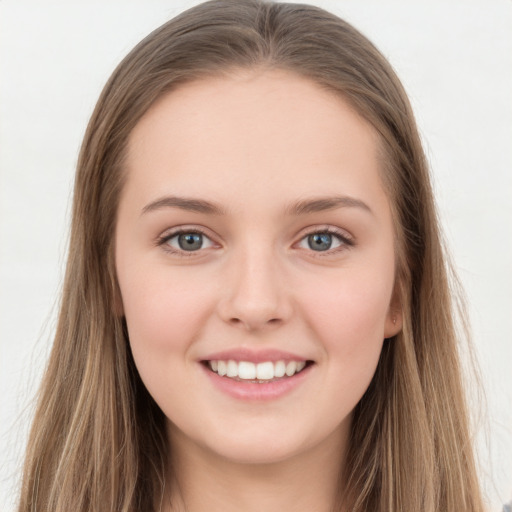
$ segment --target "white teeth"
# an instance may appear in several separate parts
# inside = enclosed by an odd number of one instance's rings
[[[291,376],[292,376],[296,373],[297,367],[297,363],[294,361],[290,361],[286,366],[286,375],[290,377]]]
[[[230,359],[227,363],[227,371],[226,376],[229,377],[237,377],[238,375],[238,366],[236,362]]]
[[[217,373],[221,376],[222,376],[226,375],[227,371],[227,363],[224,361],[218,361],[218,366]]]
[[[243,361],[238,362],[233,360],[211,360],[208,363],[211,370],[221,376],[225,376],[229,378],[238,378],[244,380],[248,380],[269,381],[275,378],[281,378],[285,376],[290,377],[304,369],[306,365],[306,361],[290,361],[286,363],[282,361],[273,362],[269,361],[256,364],[251,362]]]
[[[275,363],[274,370],[274,376],[278,378],[280,378],[284,376],[286,372],[286,366],[284,362],[285,361],[279,361]]]
[[[256,376],[258,380],[269,380],[274,378],[274,364],[271,362],[263,362],[265,363],[261,363],[257,364],[256,369]]]
[[[255,363],[242,361],[238,365],[238,378],[246,380],[252,380],[256,378],[256,367]]]

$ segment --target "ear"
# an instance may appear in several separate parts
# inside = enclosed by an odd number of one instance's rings
[[[400,332],[402,328],[402,311],[396,312],[392,312],[391,309],[386,320],[384,332],[384,338],[390,338],[394,336]]]
[[[403,322],[402,303],[401,305],[400,295],[398,291],[399,287],[395,285],[392,298],[390,303],[385,322],[384,331],[384,338],[390,338],[398,334],[402,330]]]

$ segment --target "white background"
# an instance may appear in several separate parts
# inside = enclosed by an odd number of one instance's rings
[[[98,94],[115,65],[144,35],[195,1],[146,0],[72,1],[0,0],[0,511],[11,512],[30,412],[31,401],[45,361],[55,324],[55,308],[64,267],[73,175],[81,139]],[[476,349],[480,361],[488,405],[483,417],[489,421],[479,431],[483,483],[493,512],[512,499],[512,6],[511,0],[368,0],[318,1],[314,3],[343,16],[372,39],[394,65],[411,97],[432,169],[442,220],[453,257],[467,293]]]

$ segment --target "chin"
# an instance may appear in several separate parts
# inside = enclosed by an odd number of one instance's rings
[[[324,436],[319,435],[319,429],[311,431],[307,429],[294,429],[292,425],[281,424],[279,429],[276,425],[255,421],[250,427],[244,428],[235,427],[218,432],[207,439],[203,438],[202,443],[209,451],[225,460],[233,463],[261,465],[273,464],[295,459],[323,444]]]
[[[241,443],[231,443],[227,446],[218,447],[214,450],[216,454],[231,463],[247,465],[267,465],[280,463],[294,458],[300,454],[302,450],[298,447],[293,447],[286,443],[260,443],[252,441]]]

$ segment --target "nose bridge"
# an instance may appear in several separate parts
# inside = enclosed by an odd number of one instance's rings
[[[290,298],[284,285],[282,262],[270,243],[257,243],[256,240],[251,240],[241,246],[238,250],[233,252],[232,256],[227,264],[229,277],[225,282],[226,287],[224,300],[221,309],[224,320],[232,324],[237,324],[249,330],[253,330],[270,325],[280,324],[287,320],[291,313],[291,307]]]

